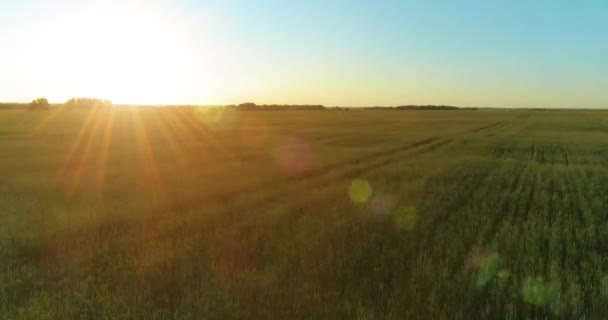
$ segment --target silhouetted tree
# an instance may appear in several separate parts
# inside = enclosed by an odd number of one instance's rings
[[[458,107],[441,105],[438,106],[434,105],[407,105],[405,106],[400,106],[396,107],[396,109],[403,110],[456,110],[460,109]]]
[[[326,108],[322,105],[279,105],[275,104],[269,105],[257,105],[254,103],[249,102],[247,103],[243,103],[236,106],[225,106],[231,108],[235,108],[236,110],[249,111],[273,111],[294,110],[325,110]]]
[[[82,108],[103,107],[112,106],[112,102],[110,100],[104,99],[104,100],[92,98],[72,98],[67,101],[66,101],[64,105],[69,108]]]
[[[238,105],[238,109],[241,110],[257,110],[258,108],[258,106],[254,103],[248,102],[246,103],[242,103]]]
[[[45,98],[40,98],[33,100],[29,105],[29,109],[32,110],[48,110],[50,107],[50,105],[47,99]]]

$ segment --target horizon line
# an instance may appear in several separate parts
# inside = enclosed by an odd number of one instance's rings
[[[462,109],[469,109],[473,108],[482,109],[543,109],[566,110],[607,110],[608,106],[604,107],[590,107],[580,106],[576,107],[528,106],[467,106],[451,104],[409,104],[387,105],[362,105],[356,106],[340,105],[310,104],[276,103],[265,103],[261,104],[253,102],[255,104],[259,106],[273,106],[271,105],[286,106],[319,105],[328,108],[342,108],[357,109],[370,108],[389,109],[404,106],[443,106],[456,107]],[[168,104],[132,103],[112,103],[113,106],[122,107],[222,107],[237,106],[243,103],[215,104],[178,104],[180,103]],[[0,101],[0,109],[5,107],[5,105],[26,105],[31,102],[17,101]],[[50,102],[50,105],[55,106],[60,106],[66,103]],[[112,101],[111,99],[98,99],[101,100],[107,100]]]

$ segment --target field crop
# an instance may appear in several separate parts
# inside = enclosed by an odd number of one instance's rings
[[[250,112],[218,109],[113,107],[84,110],[0,110],[0,319],[434,319],[607,318],[608,306],[608,113],[602,111],[480,110],[441,111],[353,110]]]

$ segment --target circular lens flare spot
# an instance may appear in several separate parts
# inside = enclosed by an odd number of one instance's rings
[[[497,274],[497,278],[501,281],[503,282],[507,280],[511,277],[511,273],[510,271],[506,269],[501,269]]]
[[[364,179],[352,179],[348,192],[350,198],[353,203],[360,204],[367,203],[370,198],[372,194],[372,188],[368,181]]]
[[[233,129],[235,125],[236,121],[235,117],[233,112],[227,112],[224,108],[214,107],[196,107],[195,109],[196,115],[199,121],[207,127],[214,130],[224,131],[228,131]]]
[[[307,143],[298,139],[291,139],[279,148],[277,155],[277,159],[280,166],[288,177],[299,177],[305,175],[310,172],[315,161],[315,155],[311,146]]]
[[[412,206],[402,206],[395,212],[394,219],[395,225],[401,229],[406,231],[410,231],[414,229],[417,223],[418,219],[416,207]]]
[[[534,305],[544,305],[549,304],[556,300],[559,296],[560,292],[560,284],[555,281],[547,281],[542,277],[538,276],[536,277],[530,277],[525,280],[523,284],[522,291],[523,298],[526,303]]]
[[[373,212],[378,215],[387,215],[391,214],[394,208],[394,204],[395,204],[394,200],[391,196],[385,195],[374,195],[370,202],[370,206]]]
[[[476,278],[476,287],[483,287],[487,285],[497,274],[499,269],[500,261],[499,254],[495,253],[484,259],[477,273]]]

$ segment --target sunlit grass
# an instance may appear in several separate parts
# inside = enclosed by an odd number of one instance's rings
[[[427,112],[359,111],[239,112],[217,109],[116,107],[85,110],[0,111],[0,262],[0,314],[9,319],[197,318],[361,318],[396,319],[478,318],[561,317],[603,317],[608,273],[603,264],[608,231],[604,224],[604,187],[608,182],[608,171],[604,169],[605,139],[601,112],[496,110]]]

